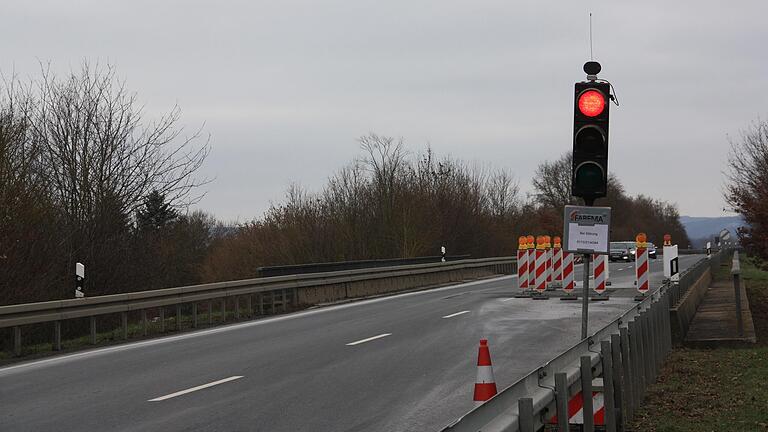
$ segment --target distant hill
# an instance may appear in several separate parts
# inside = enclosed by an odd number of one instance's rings
[[[739,216],[713,217],[701,217],[681,216],[680,220],[693,244],[694,247],[702,247],[707,240],[711,240],[713,236],[718,234],[723,228],[727,229],[731,232],[733,239],[736,239],[736,229],[740,226],[744,225],[743,219]]]

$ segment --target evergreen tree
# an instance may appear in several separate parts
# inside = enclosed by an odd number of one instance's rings
[[[137,214],[137,228],[141,231],[156,231],[161,229],[178,218],[178,213],[169,203],[165,201],[165,195],[154,189],[150,194],[146,196],[142,205]]]

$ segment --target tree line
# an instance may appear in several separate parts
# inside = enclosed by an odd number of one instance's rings
[[[420,154],[413,155],[406,151],[403,141],[373,134],[359,138],[362,156],[334,174],[320,192],[311,193],[297,186],[289,188],[284,201],[269,208],[264,217],[249,222],[214,242],[203,269],[203,281],[253,277],[258,266],[269,265],[437,255],[443,245],[450,254],[469,254],[476,257],[513,255],[517,249],[519,235],[530,234],[560,235],[563,227],[563,205],[580,203],[570,196],[571,154],[566,152],[558,161],[540,163],[532,181],[534,194],[522,196],[518,183],[509,171],[473,166],[449,157],[437,157],[430,147]],[[661,244],[664,233],[669,233],[681,244],[688,245],[688,239],[675,206],[643,195],[629,196],[617,178],[612,176],[609,183],[609,196],[595,204],[612,206],[612,238],[616,240],[632,240],[638,232],[645,232],[651,241]]]
[[[24,82],[14,78],[4,82],[0,108],[0,304],[72,298],[74,262],[85,263],[88,296],[254,277],[258,266],[436,255],[444,245],[449,254],[479,257],[513,255],[519,234],[560,234],[563,224],[563,205],[576,202],[570,195],[570,154],[540,164],[532,180],[533,192],[524,196],[514,175],[508,170],[478,166],[437,154],[430,148],[414,154],[401,139],[371,134],[359,138],[361,155],[334,173],[320,191],[311,192],[297,185],[290,186],[283,201],[272,205],[263,215],[245,223],[227,224],[202,211],[189,212],[206,181],[197,175],[210,149],[208,138],[198,129],[189,132],[179,125],[181,112],[177,106],[158,119],[147,119],[134,93],[128,91],[111,66],[86,65],[64,76],[55,76],[44,68],[40,78]],[[609,196],[595,204],[612,206],[612,239],[631,240],[642,230],[657,244],[667,232],[681,244],[689,243],[674,205],[641,195],[629,196],[615,176],[610,177]]]

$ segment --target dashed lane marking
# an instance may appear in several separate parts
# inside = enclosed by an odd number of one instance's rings
[[[386,333],[356,341],[345,344],[348,346],[353,346],[368,342],[382,338],[386,337],[391,335],[391,333]]]
[[[197,391],[219,385],[228,382],[243,378],[243,376],[232,376],[227,378],[212,382],[176,392],[163,396],[148,400],[148,402],[158,402],[173,398]]]

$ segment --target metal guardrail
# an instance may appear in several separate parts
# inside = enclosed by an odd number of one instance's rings
[[[49,323],[54,323],[53,349],[61,349],[61,321],[90,316],[91,344],[96,342],[95,316],[111,314],[121,314],[124,340],[128,338],[128,312],[140,311],[145,336],[147,327],[146,309],[160,308],[161,322],[164,327],[164,307],[175,306],[177,317],[182,317],[182,305],[192,307],[192,326],[197,327],[197,305],[201,302],[209,302],[209,323],[211,319],[212,300],[221,299],[222,315],[226,309],[226,298],[235,299],[235,314],[239,319],[240,307],[239,298],[245,297],[249,309],[253,312],[252,295],[258,295],[259,311],[263,314],[265,298],[274,313],[279,306],[285,312],[288,305],[299,307],[302,290],[343,284],[342,292],[347,298],[355,296],[347,293],[346,288],[357,283],[373,283],[378,280],[389,278],[411,278],[410,284],[387,290],[393,292],[416,287],[412,279],[420,277],[427,277],[431,274],[489,268],[496,273],[514,273],[516,260],[512,257],[474,259],[448,262],[410,265],[260,278],[109,295],[34,303],[0,306],[0,328],[13,327],[14,351],[18,356],[21,352],[21,326]],[[181,328],[182,319],[176,319],[177,328]]]
[[[289,265],[257,267],[257,277],[268,277],[327,272],[361,269],[369,269],[379,267],[390,267],[406,265],[434,263],[438,263],[442,262],[443,257],[439,255],[434,256],[426,256],[409,258],[386,259],[333,262],[313,263]],[[471,259],[471,255],[449,255],[445,256],[445,261],[454,261]]]
[[[604,395],[606,431],[621,431],[644,400],[647,386],[655,380],[663,360],[672,347],[670,313],[671,298],[684,291],[712,266],[720,261],[720,253],[709,259],[703,259],[682,273],[677,284],[665,283],[628,311],[604,327],[547,363],[534,370],[452,424],[444,428],[442,432],[493,432],[508,431],[532,432],[540,430],[557,415],[557,423],[550,430],[568,431],[568,401],[579,393],[590,394],[594,391],[602,391]],[[584,431],[594,431],[592,415],[584,415]],[[585,413],[592,412],[592,399],[587,397],[583,399]],[[602,376],[602,381],[593,381]]]

